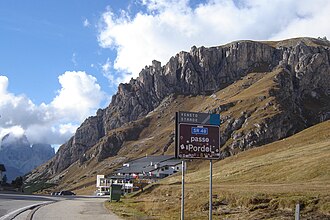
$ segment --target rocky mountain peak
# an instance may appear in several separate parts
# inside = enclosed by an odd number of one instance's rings
[[[330,77],[330,61],[329,42],[323,40],[308,38],[298,38],[275,42],[238,41],[221,46],[206,48],[193,46],[189,52],[182,51],[171,57],[165,65],[161,66],[160,62],[154,61],[140,72],[139,77],[127,83],[118,85],[118,91],[112,98],[111,102],[107,108],[98,111],[96,116],[90,117],[77,129],[75,136],[62,146],[55,157],[51,162],[51,174],[59,173],[81,158],[86,152],[94,146],[100,146],[100,150],[94,153],[103,152],[101,158],[116,154],[127,136],[132,140],[138,138],[139,134],[148,123],[136,130],[136,134],[126,133],[120,133],[112,134],[112,131],[136,120],[141,120],[160,105],[164,99],[170,95],[211,95],[234,84],[240,80],[247,78],[242,88],[247,89],[257,82],[261,83],[263,76],[268,79],[267,83],[274,86],[255,99],[250,99],[245,102],[267,102],[264,107],[256,109],[241,109],[238,116],[228,110],[239,104],[244,104],[244,100],[233,101],[216,106],[209,111],[221,113],[228,111],[222,120],[224,123],[222,145],[226,146],[225,156],[241,150],[279,139],[296,132],[310,125],[330,118],[329,99]],[[254,117],[264,119],[252,128],[248,121]],[[260,112],[266,112],[269,107],[276,110],[269,118],[262,116]],[[249,74],[253,74],[252,79],[248,81]],[[245,127],[253,130],[244,130]],[[280,126],[285,122],[285,127]],[[275,79],[270,79],[271,75]],[[111,148],[111,153],[107,152]]]
[[[30,147],[30,144],[26,136],[24,135],[16,135],[12,133],[7,133],[1,140],[1,149],[5,149],[11,147],[9,148],[24,147]]]
[[[26,135],[14,135],[13,133],[9,133],[3,137],[1,141],[0,158],[0,163],[6,164],[7,172],[7,176],[9,181],[13,180],[18,176],[22,176],[28,172],[31,171],[38,166],[52,158],[55,154],[55,150],[48,144],[30,144]]]

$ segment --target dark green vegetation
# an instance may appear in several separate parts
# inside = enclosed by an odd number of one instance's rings
[[[49,183],[48,184],[46,180],[40,180],[42,181],[31,182],[25,185],[24,186],[24,192],[27,193],[31,193],[43,191],[45,193],[50,193],[50,191],[46,189],[48,189],[56,186],[56,184]]]

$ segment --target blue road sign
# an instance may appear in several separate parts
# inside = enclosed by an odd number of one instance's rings
[[[208,133],[208,128],[200,127],[192,127],[191,129],[191,133],[194,134],[207,135]]]

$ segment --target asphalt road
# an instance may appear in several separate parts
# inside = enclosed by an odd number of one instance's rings
[[[43,196],[28,195],[12,194],[0,194],[0,220],[3,220],[13,216],[20,211],[21,211],[35,205],[40,204],[56,201],[54,198]]]
[[[122,220],[104,207],[105,198],[82,196],[40,196],[30,195],[8,194],[0,194],[0,220],[6,220],[10,219],[21,220],[41,220],[48,219],[65,220],[67,219],[72,220],[79,219],[85,220],[89,219],[96,220],[101,220],[105,219],[110,220]]]
[[[43,206],[36,211],[33,216],[33,220],[42,220],[46,219],[53,220],[68,220],[66,219],[75,220],[118,220],[122,220],[115,215],[104,208],[104,204],[105,198],[96,198],[80,197],[76,198],[68,199],[47,205]]]

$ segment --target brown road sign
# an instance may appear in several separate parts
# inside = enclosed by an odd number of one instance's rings
[[[219,126],[211,125],[190,124],[184,123],[180,123],[178,126],[178,140],[177,155],[179,158],[188,159],[200,158],[201,159],[220,159],[220,151],[219,130]]]

